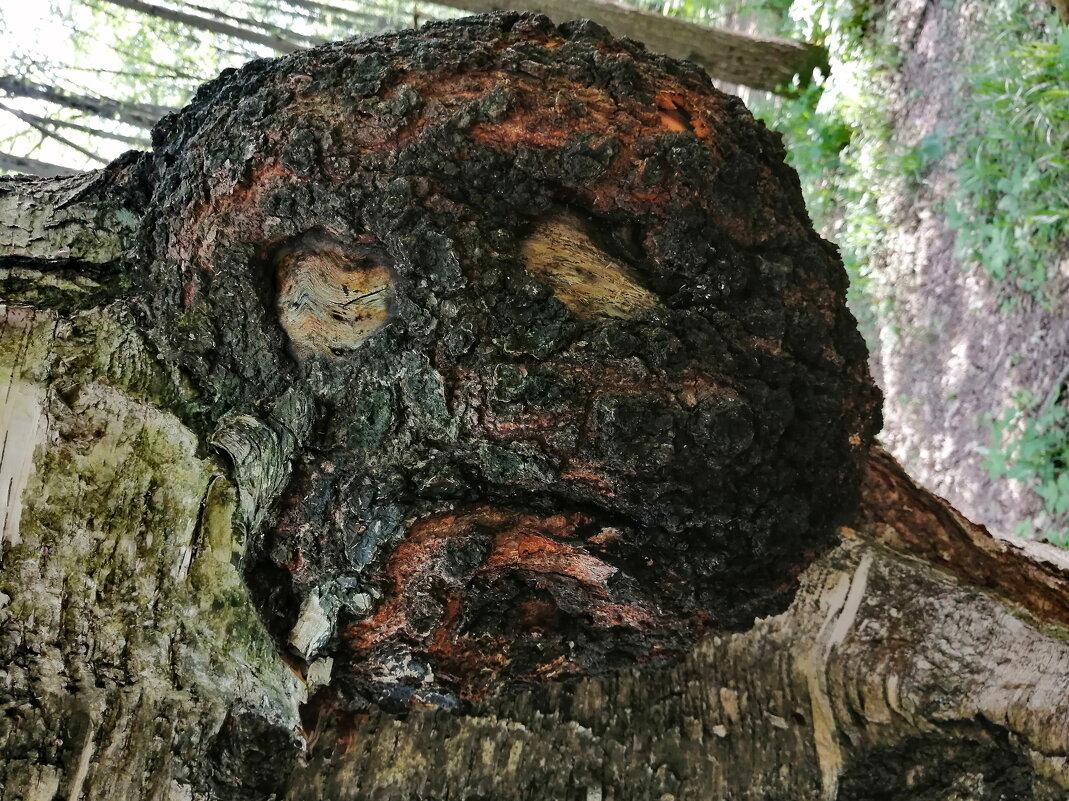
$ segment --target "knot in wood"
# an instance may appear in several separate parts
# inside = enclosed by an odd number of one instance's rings
[[[338,357],[356,348],[388,323],[392,312],[394,296],[393,276],[385,252],[367,244],[349,244],[324,231],[311,231],[289,240],[274,252],[277,287],[277,307],[280,323],[287,335],[294,353],[299,357],[332,354]]]

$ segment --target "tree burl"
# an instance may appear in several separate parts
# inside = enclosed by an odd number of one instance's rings
[[[510,685],[670,663],[707,631],[740,630],[788,606],[798,573],[827,547],[857,506],[860,461],[879,426],[879,397],[866,368],[866,349],[845,303],[846,276],[835,249],[815,235],[779,139],[693,65],[657,56],[590,23],[552,24],[542,16],[502,13],[322,47],[224,74],[155,131],[155,151],[142,166],[156,184],[129,266],[141,321],[159,355],[197,394],[180,408],[184,421],[231,461],[248,541],[244,570],[261,615],[296,669],[329,671],[327,694],[351,710],[370,703],[401,712],[415,701],[454,706]]]

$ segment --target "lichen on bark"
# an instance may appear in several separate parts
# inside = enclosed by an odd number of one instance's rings
[[[47,310],[0,306],[0,371],[7,389],[0,407],[5,446],[0,457],[0,476],[14,476],[18,497],[7,498],[0,569],[0,705],[5,711],[0,728],[0,798],[47,800],[57,796],[108,799],[189,797],[214,783],[217,766],[207,755],[226,719],[254,710],[259,723],[250,735],[290,741],[276,756],[282,765],[295,750],[298,688],[254,610],[239,567],[242,543],[233,530],[233,490],[218,464],[205,458],[198,437],[162,406],[180,406],[180,394],[142,342],[122,305],[62,316]]]

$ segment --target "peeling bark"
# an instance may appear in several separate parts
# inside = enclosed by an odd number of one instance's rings
[[[997,542],[911,482],[873,442],[880,414],[835,251],[813,233],[778,140],[691,66],[652,55],[587,23],[554,26],[536,15],[501,14],[320,48],[224,75],[155,132],[156,149],[76,178],[0,182],[0,402],[3,521],[0,537],[0,799],[502,798],[507,799],[1058,799],[1069,790],[1065,560],[1056,554]]]

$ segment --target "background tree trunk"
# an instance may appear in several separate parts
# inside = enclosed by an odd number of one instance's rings
[[[294,42],[291,35],[284,37],[276,33],[260,33],[242,25],[237,25],[179,11],[139,0],[103,0],[115,5],[162,19],[186,25],[190,27],[268,47],[278,53],[288,53],[305,46]]]
[[[0,180],[0,509],[0,801],[56,799],[704,799],[1062,799],[1069,790],[1069,643],[1069,564],[1060,550],[997,542],[910,481],[871,441],[873,394],[841,306],[845,287],[831,252],[813,236],[774,138],[688,67],[649,57],[589,26],[553,28],[544,18],[503,14],[312,52],[225,78],[158,132],[155,154],[130,154],[103,170],[69,178]],[[460,439],[564,430],[569,419],[489,402],[516,396],[516,360],[489,359],[495,395],[480,408],[463,405],[498,336],[531,374],[555,361],[626,394],[668,386],[667,394],[638,396],[664,420],[619,433],[610,414],[587,423],[616,450],[599,461],[573,459],[559,478],[525,448],[474,450],[496,495],[457,500],[458,473],[430,475],[431,499],[410,496],[425,450],[464,459]],[[702,362],[621,371],[657,357],[666,319],[705,331],[694,289],[742,264],[761,279],[707,303],[717,338],[739,337],[734,350],[703,346],[740,370],[738,383],[694,379]],[[767,400],[786,363],[800,416],[815,373],[837,452],[798,447],[823,418],[802,416],[803,430],[775,430],[768,453],[748,453],[761,434],[737,412],[742,391]],[[644,525],[638,551],[611,551],[636,533],[626,505],[659,489],[641,482],[672,469],[687,519],[736,515],[729,530]],[[373,518],[344,549],[330,522],[352,513],[342,480],[400,485],[383,505],[399,532],[386,556],[363,558],[384,518]],[[858,482],[859,508],[835,531],[819,508],[798,527],[803,492],[826,477]],[[487,613],[475,635],[448,628],[450,610],[488,598],[531,624],[521,631]],[[382,77],[381,47],[398,63],[438,47],[453,55],[391,83]],[[758,341],[741,325],[787,309],[805,334]],[[346,623],[327,620],[328,604],[348,579],[369,608]],[[736,511],[779,468],[782,491],[749,518]],[[575,324],[563,358],[543,349],[547,318]],[[717,497],[686,495],[699,466],[727,477]],[[432,316],[436,364],[403,338]],[[474,297],[479,324],[502,323],[473,347],[472,328],[454,324]],[[603,647],[582,663],[553,627],[575,609],[561,635]],[[599,487],[578,512],[553,481]],[[596,148],[585,127],[593,113],[614,148]],[[597,499],[613,505],[612,526],[567,523],[605,514]],[[668,229],[697,207],[703,210],[693,231]],[[627,360],[600,361],[628,336]],[[678,261],[691,277],[658,284]],[[435,671],[405,686],[420,658]],[[666,427],[682,445],[663,460]],[[530,648],[523,663],[501,631]],[[544,199],[538,180],[568,191]],[[384,364],[382,385],[359,383]],[[559,453],[586,455],[566,437]],[[474,357],[450,364],[448,347]],[[845,505],[854,493],[818,496]]]
[[[15,76],[0,76],[0,91],[10,96],[38,99],[107,119],[113,119],[126,124],[150,130],[161,117],[175,109],[149,104],[124,102],[102,97],[93,97],[75,94],[57,87],[44,85],[22,79]]]
[[[13,109],[0,104],[0,110],[13,115],[37,128],[60,128],[76,131],[105,139],[110,139],[141,148],[149,147],[150,143],[144,138],[128,136],[80,124],[57,118],[48,118],[30,114]]]
[[[22,173],[44,177],[60,177],[76,174],[75,170],[35,159],[7,154],[0,152],[0,169],[16,171]]]
[[[302,34],[260,21],[231,15],[214,8],[182,0],[182,4],[201,15],[211,17],[229,23],[234,23],[237,27],[245,29],[258,29],[283,38],[292,43],[302,41],[302,46],[306,47],[324,44],[329,40],[320,37]]]

